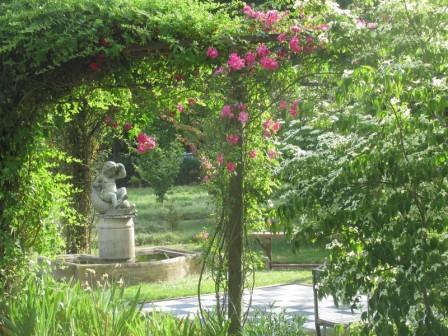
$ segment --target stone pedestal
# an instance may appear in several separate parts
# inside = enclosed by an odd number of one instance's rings
[[[135,258],[135,249],[134,228],[133,217],[129,215],[115,216],[110,216],[104,215],[100,217],[98,225],[98,238],[99,258],[102,260],[115,260],[120,261],[131,260]]]

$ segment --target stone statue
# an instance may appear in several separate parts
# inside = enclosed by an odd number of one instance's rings
[[[115,180],[125,177],[126,173],[124,165],[120,163],[116,163],[112,161],[107,161],[104,165],[101,172],[93,183],[93,189],[91,195],[92,204],[96,211],[101,214],[112,215],[125,215],[133,212],[134,208],[127,199],[128,198],[126,189],[124,187],[117,189]]]

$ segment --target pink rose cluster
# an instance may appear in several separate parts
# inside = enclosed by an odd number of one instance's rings
[[[231,134],[227,135],[227,142],[228,142],[234,145],[238,144],[239,140],[240,140],[240,136],[237,134]]]
[[[294,35],[290,40],[289,43],[290,50],[296,53],[304,52],[306,53],[310,53],[314,51],[316,47],[315,43],[315,39],[311,36],[308,36],[305,38],[300,39],[298,35]]]
[[[228,162],[225,168],[229,171],[234,171],[235,167],[235,164],[232,162]],[[225,155],[221,154],[217,156],[217,161],[219,166],[223,164],[224,162],[224,156]]]
[[[288,12],[280,12],[276,10],[269,10],[265,12],[263,11],[258,11],[254,10],[250,5],[246,5],[243,7],[243,11],[246,15],[247,19],[254,20],[258,23],[264,26],[264,29],[268,31],[272,29],[274,24],[282,20],[282,18],[288,15]]]
[[[255,54],[249,51],[244,57],[241,56],[236,53],[231,53],[227,62],[228,69],[224,66],[220,67],[213,73],[218,76],[224,74],[229,73],[233,70],[235,71],[243,69],[249,67],[249,69],[253,69],[253,67],[256,62],[257,58],[260,60],[259,63],[264,69],[272,71],[277,69],[279,65],[277,58],[277,54],[271,53],[269,49],[264,45],[260,45],[257,49],[257,53]]]
[[[227,118],[231,119],[235,118],[235,114],[231,111],[235,109],[240,111],[238,115],[238,120],[242,123],[246,123],[249,119],[249,115],[246,111],[246,106],[243,104],[234,104],[232,108],[232,106],[228,105],[223,106],[220,115],[221,118]]]
[[[224,74],[229,73],[233,70],[235,71],[245,69],[243,68],[250,67],[251,70],[256,62],[257,58],[259,58],[261,66],[265,69],[271,71],[277,69],[279,65],[278,62],[276,53],[272,53],[263,43],[256,48],[256,54],[249,51],[244,57],[239,55],[236,53],[231,53],[227,62],[228,69],[224,66],[221,66],[213,73],[218,76]],[[215,48],[209,47],[206,53],[207,57],[214,58],[218,57],[219,53]]]
[[[280,127],[280,123],[278,122],[274,122],[269,118],[265,120],[265,121],[263,124],[264,133],[263,133],[266,137],[270,137],[270,136],[275,134],[279,131]]]
[[[213,164],[205,157],[203,157],[205,156],[201,157],[201,168],[206,171],[211,170],[213,168]]]
[[[156,146],[156,142],[154,138],[150,137],[144,133],[140,133],[137,137],[138,144],[137,145],[137,149],[138,153],[142,154],[149,150],[153,150]]]
[[[245,59],[241,58],[237,53],[231,53],[229,59],[227,63],[231,69],[232,68],[234,70],[239,70],[245,67]]]
[[[290,108],[289,107],[289,112],[290,116],[295,117],[297,116],[299,109],[299,102],[298,100],[294,100]],[[288,107],[288,103],[285,101],[283,100],[279,102],[279,109],[282,110],[286,110]]]

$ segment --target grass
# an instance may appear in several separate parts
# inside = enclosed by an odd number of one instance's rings
[[[207,191],[199,186],[175,186],[163,205],[156,201],[156,197],[151,188],[129,188],[128,192],[131,202],[135,203],[138,213],[134,221],[135,225],[136,246],[164,246],[197,251],[202,249],[195,236],[205,228],[213,227],[213,218],[214,206],[212,200]],[[321,263],[327,254],[323,246],[302,242],[303,247],[296,255],[292,251],[292,245],[285,239],[272,239],[272,250],[273,262],[280,263]],[[254,244],[256,251],[263,252],[262,248],[258,244]]]
[[[138,212],[137,216],[134,221],[135,225],[136,244],[142,246],[166,245],[181,244],[195,245],[194,235],[201,231],[205,227],[210,227],[213,223],[212,212],[213,214],[213,205],[210,197],[205,190],[198,186],[176,186],[172,193],[168,195],[168,200],[162,205],[156,201],[156,197],[151,188],[130,188],[128,192],[130,200],[136,205]],[[193,250],[199,247],[193,246]]]
[[[129,188],[128,193],[130,201],[135,204],[138,212],[134,221],[135,225],[136,245],[145,247],[160,246],[193,251],[200,251],[203,247],[195,236],[203,230],[211,228],[214,222],[213,216],[214,208],[213,201],[206,191],[199,186],[175,186],[163,205],[156,201],[156,197],[151,188]],[[307,264],[321,263],[327,255],[323,246],[317,246],[304,242],[303,246],[297,254],[292,253],[292,244],[285,239],[273,239],[272,244],[272,257],[274,263],[302,263]],[[198,274],[182,280],[147,284],[141,286],[142,297],[148,301],[197,295]],[[283,283],[311,283],[311,272],[294,270],[270,270],[261,269],[256,271],[255,287],[266,286]],[[203,294],[214,292],[214,286],[211,279],[205,279],[201,290]],[[138,286],[127,287],[126,296],[131,297],[137,292]],[[254,241],[253,249],[260,254],[264,254],[262,247]]]
[[[192,275],[183,279],[168,282],[166,281],[151,283],[146,283],[139,286],[132,286],[126,287],[125,297],[130,298],[134,297],[139,287],[141,288],[141,297],[143,301],[148,302],[166,299],[193,296],[197,295],[198,291],[198,287],[199,275]],[[256,271],[255,287],[261,287],[289,283],[297,283],[312,284],[311,272],[307,270],[278,270],[272,271],[264,270]],[[209,294],[215,292],[213,280],[205,275],[201,289],[201,294]]]

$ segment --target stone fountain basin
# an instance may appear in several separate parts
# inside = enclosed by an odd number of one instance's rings
[[[82,254],[64,255],[57,256],[55,260],[51,260],[45,257],[38,257],[38,263],[48,265],[54,277],[59,280],[68,280],[72,279],[81,281],[83,284],[86,280],[92,287],[100,280],[104,274],[108,275],[109,281],[118,281],[122,279],[126,285],[134,285],[143,283],[181,279],[201,271],[202,261],[199,253],[165,248],[137,248],[135,252],[136,256],[135,260],[125,261],[102,260],[95,256]]]

